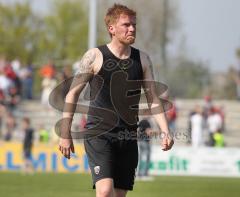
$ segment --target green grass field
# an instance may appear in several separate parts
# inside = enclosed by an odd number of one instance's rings
[[[0,197],[67,197],[92,197],[96,195],[91,188],[91,179],[90,175],[84,174],[44,174],[24,175],[17,173],[6,173],[0,172]],[[160,177],[155,177],[155,180],[151,182],[136,181],[134,191],[128,193],[128,197],[200,197],[236,197],[240,196],[240,179],[234,178],[219,178],[197,177],[175,177],[164,176]]]

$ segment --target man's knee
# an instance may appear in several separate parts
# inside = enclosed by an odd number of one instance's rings
[[[112,179],[103,179],[101,180],[96,183],[96,197],[113,197],[113,183]]]
[[[100,188],[100,189],[96,191],[96,197],[113,197],[113,192],[111,188],[107,187],[104,187]]]
[[[115,188],[117,189],[114,189],[114,197],[126,197],[127,191],[125,190],[119,189]]]

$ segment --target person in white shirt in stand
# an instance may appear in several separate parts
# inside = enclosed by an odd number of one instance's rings
[[[191,133],[192,147],[196,148],[202,145],[203,145],[203,118],[201,106],[197,105],[195,107],[195,114],[191,116],[190,120],[191,124]]]
[[[207,119],[207,123],[209,135],[209,144],[210,146],[214,146],[214,137],[213,139],[214,133],[215,133],[221,130],[222,126],[222,119],[219,113],[217,113],[217,111],[213,106],[210,111]]]
[[[0,70],[0,88],[4,94],[4,95],[8,94],[8,92],[10,88],[11,86],[12,88],[13,84],[11,80],[6,76],[4,72]]]

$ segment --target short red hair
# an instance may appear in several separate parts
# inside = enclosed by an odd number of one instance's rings
[[[116,23],[122,13],[123,14],[129,16],[136,17],[136,12],[134,10],[130,9],[126,6],[120,4],[116,4],[116,3],[111,7],[109,8],[104,19],[105,23],[108,29],[109,25],[111,25],[115,23]]]

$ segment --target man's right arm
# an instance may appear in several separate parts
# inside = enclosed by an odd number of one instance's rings
[[[72,83],[68,92],[66,96],[64,108],[63,106],[63,119],[62,124],[60,130],[61,134],[59,144],[59,149],[66,158],[70,159],[70,152],[74,152],[74,147],[71,135],[71,129],[72,121],[76,107],[79,96],[82,91],[91,78],[94,74],[94,67],[96,60],[96,49],[90,49],[90,50],[86,52],[81,60],[79,61],[78,70],[73,79]]]
[[[87,51],[82,58],[78,63],[78,70],[73,79],[72,83],[68,92],[66,96],[65,102],[66,104],[64,107],[63,114],[63,118],[70,118],[72,119],[74,115],[75,109],[74,107],[78,100],[80,94],[93,75],[94,73],[94,63],[96,59],[96,53],[95,49],[90,49],[92,50]]]

